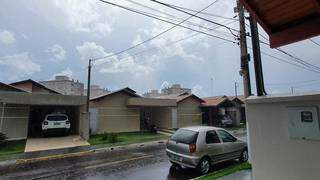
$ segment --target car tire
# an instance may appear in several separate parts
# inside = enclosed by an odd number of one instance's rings
[[[248,161],[248,151],[246,147],[241,153],[240,159],[239,157],[240,162],[244,162]]]
[[[207,174],[210,172],[211,166],[211,162],[209,158],[207,157],[205,157],[201,159],[197,167],[198,170],[202,175]]]

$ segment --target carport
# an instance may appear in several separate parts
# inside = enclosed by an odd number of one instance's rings
[[[85,108],[86,98],[83,96],[74,96],[55,94],[28,93],[22,92],[0,92],[0,100],[6,105],[3,107],[4,111],[2,117],[3,121],[2,130],[10,139],[27,139],[26,150],[30,149],[35,150],[44,150],[43,148],[53,149],[67,147],[72,147],[80,145],[87,145],[86,141],[83,143],[75,143],[83,138],[88,140],[89,134],[89,125]],[[46,138],[40,137],[41,129],[41,124],[46,114],[55,113],[57,112],[67,114],[69,118],[71,126],[71,137],[58,137]]]
[[[140,129],[143,130],[149,130],[152,125],[153,125],[160,128],[171,128],[176,126],[177,124],[177,111],[176,107],[177,105],[176,100],[172,99],[162,99],[150,98],[132,97],[134,98],[129,98],[127,101],[127,105],[130,106],[139,107],[140,111]]]

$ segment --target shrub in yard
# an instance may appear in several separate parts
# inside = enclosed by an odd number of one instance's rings
[[[101,134],[101,137],[103,141],[108,141],[109,139],[109,134],[107,132],[103,132],[105,133]]]
[[[118,142],[118,134],[114,133],[110,133],[109,136],[109,140],[108,138],[109,143],[114,143]]]
[[[1,145],[5,144],[7,140],[7,136],[3,133],[0,132],[0,145]]]

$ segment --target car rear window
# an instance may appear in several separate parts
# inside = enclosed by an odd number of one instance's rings
[[[61,116],[57,115],[53,115],[55,116],[49,116],[48,115],[47,120],[52,121],[62,121],[67,120],[67,117],[65,116],[59,115]]]
[[[180,129],[174,133],[171,138],[171,140],[181,143],[188,144],[196,143],[197,138],[198,136],[198,132],[193,131],[184,129]]]

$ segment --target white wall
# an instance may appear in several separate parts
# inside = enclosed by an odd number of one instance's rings
[[[289,137],[288,128],[288,117],[287,106],[312,106],[314,105],[320,107],[320,94],[304,94],[306,95],[266,97],[262,98],[252,97],[246,100],[246,108],[250,134],[249,133],[251,156],[251,160],[253,167],[253,180],[316,180],[320,179],[320,141],[311,140],[293,139]]]

